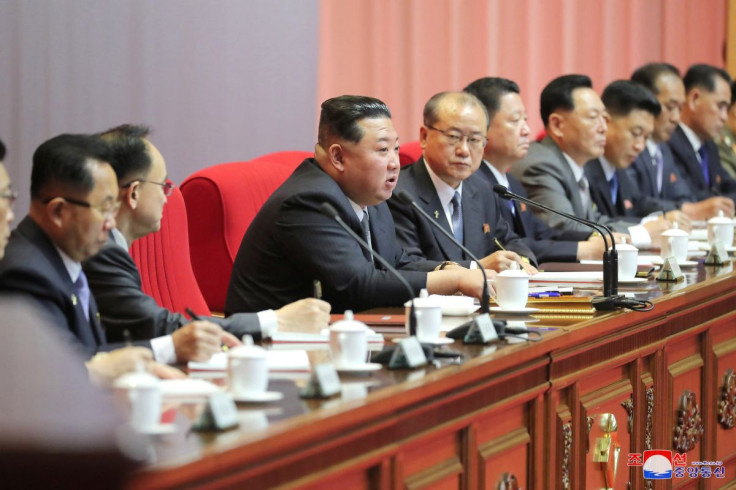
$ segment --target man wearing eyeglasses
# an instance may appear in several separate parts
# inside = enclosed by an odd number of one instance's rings
[[[423,155],[418,161],[404,168],[397,186],[397,191],[404,190],[409,192],[418,204],[444,228],[454,234],[455,238],[477,256],[484,268],[498,271],[509,269],[515,262],[532,273],[537,270],[529,264],[529,259],[536,260],[533,252],[513,231],[501,215],[493,192],[474,172],[478,169],[482,160],[489,120],[485,107],[474,95],[462,92],[443,92],[432,97],[424,107],[424,123],[420,129],[420,139]],[[456,262],[469,267],[469,258],[443,234],[429,223],[412,207],[393,197],[388,202],[396,224],[398,238],[405,250],[412,255],[432,260]]]
[[[8,175],[3,162],[5,157],[6,151],[4,144],[0,140],[0,259],[3,258],[5,249],[10,235],[10,224],[14,218],[12,207],[17,197],[17,193],[13,189]]]
[[[151,339],[158,360],[168,362],[182,362],[207,358],[220,348],[220,337],[232,334],[238,337],[246,334],[256,337],[268,337],[278,329],[317,332],[329,325],[329,304],[313,298],[302,300],[275,311],[269,310],[257,313],[239,313],[226,318],[212,318],[191,322],[181,314],[172,312],[158,305],[153,298],[142,292],[140,272],[128,252],[129,246],[136,240],[159,230],[164,206],[174,189],[174,184],[168,180],[165,159],[149,139],[149,129],[143,126],[122,125],[102,133],[101,137],[111,145],[112,164],[120,183],[120,201],[122,205],[116,216],[117,227],[112,230],[110,239],[100,252],[85,262],[84,268],[98,303],[103,323],[111,340],[123,340],[123,333],[126,329],[134,340]]]

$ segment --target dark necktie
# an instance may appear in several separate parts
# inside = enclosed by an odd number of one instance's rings
[[[618,184],[617,178],[615,174],[614,174],[609,181],[609,186],[611,195],[611,199],[613,204],[616,205],[617,202]]]
[[[652,160],[655,171],[656,180],[655,182],[656,192],[655,196],[660,196],[662,190],[663,176],[663,158],[661,150],[658,145],[656,151],[652,156]]]
[[[586,177],[583,175],[578,182],[578,186],[579,186],[584,217],[589,219],[591,216],[591,200],[590,196],[589,185]]]
[[[703,143],[697,153],[700,155],[700,164],[706,184],[710,187],[710,178],[708,164],[708,155],[706,145]]]
[[[369,216],[367,208],[363,213],[363,217],[361,221],[361,226],[363,238],[370,248],[372,249],[372,244],[370,231]],[[366,251],[366,257],[373,262],[373,253]]]
[[[452,212],[451,217],[452,223],[453,233],[455,237],[458,242],[463,243],[463,231],[462,212],[459,192],[456,191],[451,201],[452,207]]]
[[[507,203],[513,216],[516,216],[516,212],[515,208],[514,203],[512,200],[508,200]]]
[[[90,291],[87,280],[86,276],[83,271],[80,271],[77,281],[73,283],[73,291],[77,298],[83,310],[86,319],[89,320],[89,309]]]

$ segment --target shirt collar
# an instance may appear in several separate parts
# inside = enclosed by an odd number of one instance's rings
[[[584,176],[584,172],[582,167],[577,164],[566,152],[561,152],[571,170],[575,178],[576,182],[579,182],[582,177]]]
[[[356,216],[361,223],[364,215],[367,211],[367,207],[362,207],[353,201],[349,198],[348,199],[348,200]]]
[[[496,168],[489,162],[483,159],[483,163],[489,168],[496,179],[498,183],[502,185],[508,189],[509,187],[509,182],[506,174],[501,172]]]
[[[614,176],[616,169],[604,156],[600,156],[599,160],[606,179],[608,182]]]
[[[59,254],[71,280],[72,280],[72,284],[76,282],[81,272],[82,268],[81,263],[75,261],[61,250],[61,249],[55,246],[56,249]]]
[[[432,181],[438,196],[443,207],[447,208],[456,191],[462,198],[462,181],[456,189],[453,188],[434,173],[425,159],[424,164]]]
[[[649,138],[646,142],[646,146],[650,156],[651,156],[652,160],[654,160],[654,158],[657,154],[661,154],[661,150],[660,145],[653,140],[654,139]]]
[[[125,238],[121,232],[116,228],[112,228],[111,232],[113,239],[113,241],[119,246],[125,250],[128,251],[129,247]]]
[[[696,154],[697,154],[703,144],[702,140],[696,135],[694,131],[685,124],[681,122],[680,125],[684,133],[694,150]]]

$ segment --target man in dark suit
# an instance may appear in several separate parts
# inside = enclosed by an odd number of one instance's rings
[[[10,233],[10,225],[14,218],[13,205],[17,197],[17,192],[13,190],[10,180],[4,165],[4,160],[6,153],[6,148],[0,140],[0,259],[3,259],[5,248],[7,244]]]
[[[451,294],[459,290],[469,295],[480,296],[483,284],[481,272],[462,269],[432,270],[442,265],[437,262],[412,260],[397,243],[394,223],[385,201],[390,198],[399,175],[398,137],[392,123],[389,109],[380,100],[359,96],[342,96],[327,100],[322,104],[315,158],[306,159],[265,203],[247,230],[235,261],[226,303],[226,313],[274,308],[313,294],[314,281],[320,281],[325,298],[338,313],[348,309],[362,310],[380,306],[398,306],[425,287],[430,293]],[[394,265],[414,290],[410,294],[401,282],[375,260],[332,217],[324,214],[322,204],[329,203],[348,226],[364,237],[381,256]]]
[[[689,68],[683,80],[686,100],[682,110],[682,120],[679,126],[674,132],[668,143],[680,172],[686,179],[692,193],[698,201],[713,196],[724,196],[732,200],[736,199],[736,181],[722,167],[715,141],[727,118],[727,111],[731,98],[730,87],[731,77],[726,71],[710,65],[698,64]]]
[[[510,80],[494,77],[487,77],[476,80],[463,90],[476,96],[486,107],[490,121],[487,137],[488,141],[484,149],[484,159],[475,175],[483,179],[492,187],[499,184],[526,198],[526,192],[520,182],[511,175],[507,173],[512,166],[526,155],[529,147],[529,130],[526,113],[518,85]],[[598,236],[592,236],[590,231],[565,231],[552,229],[545,224],[523,203],[498,198],[502,218],[512,226],[515,233],[524,239],[536,256],[539,262],[560,261],[573,261],[587,259],[601,259],[605,246],[603,239]]]
[[[609,216],[629,220],[633,223],[638,223],[644,217],[641,233],[649,236],[641,238],[640,242],[657,243],[662,232],[669,228],[669,222],[677,222],[681,228],[689,230],[691,226],[689,219],[679,210],[671,210],[666,213],[666,219],[662,219],[662,205],[657,198],[651,197],[640,192],[635,181],[630,178],[626,170],[637,156],[644,150],[647,139],[653,130],[654,120],[661,110],[660,104],[651,92],[638,83],[627,80],[612,81],[606,88],[601,96],[609,116],[609,120],[604,155],[588,162],[585,167],[585,172],[590,184],[591,196],[600,211]]]
[[[514,261],[535,272],[528,262],[537,260],[530,249],[511,229],[508,223],[502,219],[493,193],[478,176],[473,175],[481,163],[488,125],[488,119],[484,106],[473,95],[462,92],[442,92],[430,98],[424,109],[424,123],[420,129],[420,141],[424,155],[416,162],[404,168],[396,189],[409,192],[423,209],[478,258],[484,268],[499,271],[508,269]],[[410,205],[401,202],[394,196],[388,202],[394,219],[400,244],[411,255],[434,260],[451,260],[468,267],[469,261],[460,248],[433,226]]]
[[[155,300],[142,291],[140,274],[128,251],[128,243],[159,230],[164,205],[174,186],[167,178],[165,159],[148,138],[149,130],[142,126],[123,125],[107,131],[100,136],[111,145],[113,167],[120,183],[120,198],[122,205],[116,216],[117,227],[112,230],[110,238],[100,251],[83,264],[110,339],[123,340],[123,331],[127,329],[134,339],[154,339],[154,350],[160,342],[169,347],[160,349],[176,356],[160,360],[185,362],[208,354],[210,344],[219,347],[221,328],[238,337],[247,334],[256,337],[269,337],[277,328],[318,331],[328,325],[330,304],[311,298],[274,312],[270,310],[258,314],[242,313],[226,318],[208,318],[204,321],[193,322],[156,304]]]
[[[631,178],[637,182],[641,193],[658,199],[665,211],[679,209],[692,220],[705,220],[717,214],[720,209],[728,215],[733,215],[733,202],[729,198],[717,196],[698,201],[692,194],[687,183],[677,168],[670,147],[666,144],[680,123],[681,109],[685,103],[685,89],[678,69],[669,63],[649,63],[638,68],[631,76],[631,80],[643,85],[653,93],[661,105],[661,113],[655,120],[652,135],[647,141],[645,150],[640,153],[634,162],[627,170]]]

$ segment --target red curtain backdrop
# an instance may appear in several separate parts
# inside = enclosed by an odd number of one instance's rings
[[[320,0],[318,104],[326,98],[346,93],[376,96],[385,101],[391,108],[401,141],[417,140],[423,105],[432,94],[445,90],[461,89],[471,81],[484,76],[500,76],[512,79],[520,85],[533,135],[542,128],[538,107],[539,93],[549,80],[563,73],[583,73],[589,75],[599,93],[609,81],[628,77],[637,66],[650,61],[668,61],[683,70],[696,61],[724,66],[726,0]]]

